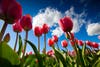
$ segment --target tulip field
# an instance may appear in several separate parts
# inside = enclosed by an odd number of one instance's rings
[[[30,14],[25,14],[27,15],[22,16],[22,8],[20,4],[15,0],[10,0],[12,1],[6,0],[1,0],[0,5],[0,19],[4,20],[5,21],[3,25],[1,30],[0,31],[0,67],[100,67],[100,53],[99,44],[95,42],[92,42],[88,40],[86,41],[78,40],[71,31],[73,28],[73,19],[72,21],[71,17],[67,16],[64,17],[59,20],[58,24],[64,33],[64,34],[66,38],[60,42],[62,43],[58,45],[58,41],[59,41],[57,36],[55,35],[50,38],[47,39],[47,33],[50,32],[50,28],[48,24],[44,23],[42,27],[36,26],[34,29],[34,34],[37,38],[38,45],[37,48],[33,41],[28,40],[29,32],[32,28],[32,18]],[[14,46],[14,48],[11,48],[8,43],[9,42],[11,37],[10,33],[5,33],[6,30],[8,25],[12,25],[12,29],[16,34],[15,44],[13,44]],[[41,45],[40,41],[40,37],[43,35],[44,35],[43,39],[44,45],[43,51],[41,53],[40,45]],[[27,45],[31,46],[32,50],[29,50],[31,51],[27,53],[26,51]],[[25,34],[25,38],[24,41],[22,36],[18,33],[21,33],[23,30]],[[71,51],[69,51],[67,47],[69,45],[74,49]],[[47,45],[52,48],[51,50],[47,51]],[[59,45],[60,45],[64,48],[62,49],[60,49]],[[17,48],[17,44],[18,46],[18,51]],[[69,43],[71,44],[68,44]],[[58,47],[55,47],[56,46]],[[32,51],[34,52],[31,52]]]

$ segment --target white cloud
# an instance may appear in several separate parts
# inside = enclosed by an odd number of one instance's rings
[[[35,26],[41,26],[45,23],[49,25],[51,28],[55,23],[59,22],[58,21],[62,16],[61,12],[57,11],[59,10],[48,8],[47,7],[44,11],[43,9],[41,10],[40,11],[34,18],[33,16],[33,30]]]
[[[72,32],[76,33],[80,31],[81,26],[85,23],[84,16],[85,18],[85,12],[83,12],[79,14],[75,13],[74,8],[75,7],[72,7],[68,10],[64,12],[66,13],[62,13],[60,12],[56,9],[48,8],[48,7],[45,9],[41,9],[39,13],[34,17],[33,18],[33,30],[35,26],[41,26],[45,23],[49,25],[51,28],[52,26],[57,27],[55,29],[51,31],[52,33],[50,34],[55,35],[57,35],[59,38],[63,33],[59,26],[57,26],[57,24],[60,18],[62,18],[64,16],[70,16],[72,18],[74,26],[73,25],[73,29]]]
[[[88,24],[87,29],[88,36],[89,34],[91,36],[100,34],[100,23],[90,23],[92,24]]]
[[[58,27],[52,31],[52,35],[57,35],[58,37],[62,36],[63,32],[60,27]]]

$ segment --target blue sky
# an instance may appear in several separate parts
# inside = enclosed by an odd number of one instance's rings
[[[17,0],[21,5],[23,9],[23,15],[28,14],[30,14],[33,18],[33,29],[36,26],[42,26],[42,25],[44,22],[48,24],[50,27],[51,28],[49,33],[47,35],[47,39],[53,37],[51,36],[57,34],[55,35],[59,36],[59,41],[58,43],[61,49],[62,49],[61,43],[62,42],[60,41],[65,39],[64,33],[61,30],[58,24],[56,23],[60,20],[59,19],[65,16],[69,16],[73,18],[72,19],[74,24],[74,29],[71,31],[75,33],[75,37],[80,40],[86,41],[87,40],[93,41],[94,42],[98,42],[99,44],[100,40],[96,37],[100,34],[100,1],[98,0]],[[16,34],[12,31],[12,27],[10,24],[7,28],[6,33],[10,33],[11,37],[11,39],[9,43],[12,48],[14,47],[15,36]],[[29,31],[29,38],[27,38],[31,41],[37,46],[37,38],[38,37],[34,36],[34,33],[33,30]],[[43,36],[42,34],[41,41],[41,51],[43,47],[44,42],[43,44]],[[24,40],[25,34],[24,30],[22,33],[19,34],[23,37]],[[28,44],[27,49],[28,52],[31,51],[31,48]],[[71,50],[72,50],[71,46],[69,44],[68,49]],[[47,44],[47,50],[51,49]],[[1,23],[0,23],[1,26],[3,24]]]

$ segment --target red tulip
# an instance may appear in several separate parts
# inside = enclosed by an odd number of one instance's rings
[[[48,33],[49,29],[49,26],[47,24],[43,24],[42,30],[44,34]]]
[[[54,45],[54,43],[53,39],[48,39],[48,44],[50,47]]]
[[[20,24],[20,22],[17,22],[13,24],[13,31],[16,32],[22,32],[22,28]]]
[[[1,19],[5,20],[7,22],[5,23],[12,24],[16,21],[17,21],[21,18],[22,14],[22,9],[21,5],[17,2],[15,1],[17,0],[2,0],[1,3],[1,8],[3,15],[2,13],[3,17]]]
[[[94,48],[98,48],[99,47],[98,43],[94,42],[92,44],[93,49]]]
[[[88,41],[86,41],[86,44],[91,47],[92,46],[92,42]]]
[[[61,19],[60,20],[58,23],[60,27],[61,27],[64,32],[70,32],[71,31],[73,27],[73,23],[70,17],[65,17]]]
[[[68,45],[67,41],[66,40],[62,40],[64,41],[61,41],[62,47],[66,48]]]
[[[54,55],[54,51],[53,50],[49,50],[47,53],[47,55],[52,56]]]
[[[22,27],[25,31],[28,31],[32,29],[32,17],[28,14],[24,16],[23,16],[21,20],[20,19],[20,23]]]
[[[38,26],[37,25],[34,29],[34,32],[35,36],[40,37],[42,34],[42,28]]]
[[[52,38],[54,41],[54,42],[58,42],[58,38],[55,34]]]
[[[78,45],[83,46],[84,45],[82,40],[78,40]]]

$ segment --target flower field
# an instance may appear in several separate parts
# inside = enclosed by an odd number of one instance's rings
[[[63,40],[62,40],[60,45],[64,48],[62,49],[61,50],[58,44],[59,39],[58,36],[54,35],[50,38],[47,39],[47,35],[50,31],[50,28],[48,24],[44,23],[42,27],[38,26],[35,27],[33,33],[34,31],[34,34],[37,38],[36,42],[38,42],[38,46],[37,48],[33,41],[28,40],[29,32],[31,29],[32,31],[32,17],[30,14],[22,15],[22,6],[15,0],[10,0],[12,1],[6,0],[1,0],[0,3],[0,19],[4,20],[5,21],[2,28],[0,32],[0,67],[100,67],[100,53],[99,44],[95,42],[91,42],[90,40],[84,41],[80,40],[75,37],[74,33],[71,32],[73,28],[73,21],[71,17],[70,16],[66,16],[60,19],[58,23],[57,23],[60,27],[64,33],[64,34],[66,38]],[[8,43],[9,42],[11,37],[10,33],[5,33],[6,30],[8,25],[12,25],[13,32],[17,33],[16,34],[16,38],[14,46],[14,48],[11,48]],[[41,41],[40,38],[43,34],[44,35],[43,39],[44,47],[42,53],[40,50],[41,43],[39,42]],[[32,50],[29,51],[31,52],[26,52],[27,45],[31,46]],[[21,33],[23,30],[25,34],[25,38],[24,41],[22,36],[18,33]],[[74,49],[71,51],[69,51],[68,46],[69,45]],[[47,51],[47,45],[52,48],[51,50]],[[18,51],[17,48],[17,44],[18,46]],[[69,43],[71,44],[68,44]]]

